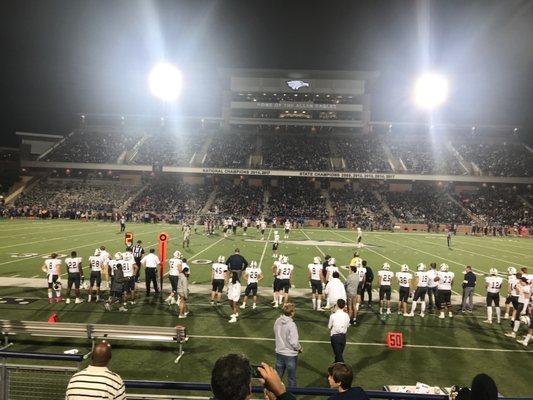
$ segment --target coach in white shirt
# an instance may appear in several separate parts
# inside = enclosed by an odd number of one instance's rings
[[[160,265],[160,261],[159,257],[155,253],[155,249],[150,249],[149,253],[141,259],[141,262],[145,267],[146,295],[149,296],[150,292],[151,282],[153,282],[154,290],[156,296],[159,292],[157,281],[157,276],[158,266]]]
[[[327,302],[330,306],[334,306],[337,302],[337,300],[342,299],[346,302],[346,290],[344,284],[340,281],[339,276],[340,276],[338,272],[333,272],[332,277],[328,283],[325,289],[325,293],[327,297]]]
[[[335,362],[344,362],[343,354],[346,344],[346,333],[350,323],[350,319],[348,314],[345,309],[346,307],[346,301],[343,299],[338,299],[336,303],[337,305],[337,309],[330,317],[328,327],[330,330],[330,335],[331,343],[335,357]]]

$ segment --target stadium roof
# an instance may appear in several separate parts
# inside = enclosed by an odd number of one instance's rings
[[[379,76],[379,72],[375,71],[358,71],[336,70],[309,70],[287,69],[261,69],[253,68],[249,69],[245,68],[223,68],[219,70],[222,75],[229,77],[233,76],[246,77],[255,77],[274,78],[285,77],[297,79],[298,78],[304,78],[308,79],[312,78],[319,79],[331,79],[354,80],[365,80],[370,81],[374,80]]]

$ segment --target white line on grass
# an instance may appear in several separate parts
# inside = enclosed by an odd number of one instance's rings
[[[220,242],[226,238],[223,237],[221,238],[207,247],[195,254],[187,259],[188,261],[191,260],[191,262],[194,258],[203,253]],[[169,271],[168,271],[162,276],[167,276],[169,273]]]
[[[272,228],[270,228],[265,245],[263,249],[261,257],[259,263],[258,267],[261,268],[262,264],[266,251],[269,241],[270,236],[272,231]]]
[[[533,254],[526,254],[515,251],[503,249],[502,246],[499,246],[497,250],[502,252],[506,252],[517,256],[520,256],[532,258],[533,256]],[[468,244],[469,246],[473,246],[480,247],[486,249],[494,249],[493,247],[489,247],[469,242]]]
[[[469,351],[492,352],[528,353],[533,353],[533,350],[517,349],[500,349],[488,348],[466,347],[443,346],[425,345],[404,344],[404,347],[413,348],[433,349],[454,350]],[[236,340],[267,341],[271,342],[275,341],[275,338],[255,337],[249,337],[241,336],[243,337],[227,336],[203,335],[187,335],[192,338],[207,339]],[[361,346],[369,346],[386,347],[387,343],[359,342],[347,342],[346,345]],[[332,345],[330,341],[314,340],[304,340],[300,339],[299,343],[322,344]]]

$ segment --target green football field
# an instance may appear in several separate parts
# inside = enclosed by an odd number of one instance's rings
[[[127,379],[173,380],[209,383],[211,366],[218,357],[229,352],[241,352],[254,362],[274,362],[273,322],[280,312],[270,307],[272,278],[268,272],[272,264],[271,243],[262,240],[254,227],[244,237],[240,229],[235,237],[224,238],[221,234],[210,237],[202,236],[203,226],[192,236],[190,249],[181,250],[181,232],[176,225],[128,224],[126,230],[134,233],[134,240],[142,239],[146,247],[157,246],[157,233],[166,232],[170,235],[170,253],[179,248],[190,261],[199,260],[200,264],[191,262],[191,281],[196,285],[209,284],[211,265],[201,260],[214,260],[220,255],[229,256],[237,246],[248,261],[257,260],[266,273],[261,285],[259,307],[255,310],[245,309],[236,325],[228,323],[230,309],[225,303],[219,308],[210,306],[208,295],[193,294],[190,301],[191,316],[180,321],[167,305],[152,299],[146,301],[140,289],[140,301],[126,313],[105,312],[101,304],[47,304],[44,275],[40,268],[44,257],[53,251],[65,255],[74,249],[86,259],[99,245],[105,245],[111,254],[124,249],[124,238],[116,224],[94,222],[17,220],[0,222],[0,290],[0,319],[33,320],[43,321],[56,312],[60,322],[86,322],[164,326],[185,325],[191,338],[185,348],[186,353],[178,365],[174,363],[173,346],[141,342],[115,342],[111,368]],[[477,373],[484,372],[494,377],[501,392],[508,396],[524,396],[533,394],[527,384],[533,365],[533,352],[503,335],[510,330],[508,321],[488,326],[482,322],[485,318],[483,275],[493,266],[504,272],[509,265],[533,267],[533,243],[530,239],[457,236],[453,238],[453,248],[448,250],[444,234],[365,232],[360,253],[376,273],[383,262],[388,262],[395,273],[404,262],[415,271],[417,263],[446,262],[456,274],[455,291],[461,292],[462,271],[465,265],[472,265],[478,275],[477,305],[474,313],[441,320],[434,316],[407,318],[395,314],[383,321],[374,310],[362,310],[359,326],[349,328],[345,359],[355,367],[357,383],[367,389],[378,389],[387,384],[413,385],[418,381],[437,386],[467,385]],[[327,326],[329,313],[312,311],[310,296],[293,298],[297,308],[296,320],[304,350],[298,361],[298,386],[327,386],[326,371],[333,358]],[[346,230],[304,229],[292,231],[289,239],[282,242],[280,252],[287,255],[296,268],[294,286],[300,289],[307,289],[306,267],[314,256],[333,255],[339,265],[347,264],[354,250],[354,233]],[[86,353],[91,344],[61,339],[16,338],[13,350],[61,351],[75,347]],[[403,332],[405,346],[402,350],[389,350],[385,344],[387,332]],[[6,298],[26,298],[32,300],[29,304],[1,303]],[[274,233],[270,228],[266,233],[271,240]]]

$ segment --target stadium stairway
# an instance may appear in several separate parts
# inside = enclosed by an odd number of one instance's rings
[[[37,158],[37,161],[46,161],[45,158],[57,148],[61,146],[65,141],[72,137],[72,136],[77,133],[81,133],[80,134],[84,132],[84,128],[80,128],[74,130],[57,142],[52,146],[49,148]]]
[[[125,152],[124,154],[124,158],[122,159],[122,163],[126,163],[128,164],[132,162],[138,154],[139,150],[142,145],[150,136],[149,134],[145,133],[133,147],[132,149]],[[119,164],[121,163],[120,160],[120,156],[119,159]]]
[[[325,206],[328,213],[328,217],[331,218],[333,218],[336,214],[332,206],[329,194],[329,191],[325,189],[323,189],[321,190],[321,194],[324,198],[325,200]]]
[[[518,199],[529,208],[532,209],[533,209],[533,206],[527,199],[520,195],[517,195]]]
[[[211,209],[216,199],[216,198],[218,191],[218,186],[219,185],[215,186],[213,190],[209,195],[204,206],[201,211],[203,213],[208,213]]]
[[[378,201],[381,205],[382,207],[389,216],[391,220],[394,225],[398,223],[398,221],[387,202],[385,200],[377,190],[373,190],[372,192],[374,196]]]
[[[401,160],[395,158],[390,149],[383,139],[380,139],[380,142],[383,149],[387,157],[387,160],[393,172],[396,172],[402,169],[402,164],[405,171],[405,167],[401,161]]]
[[[471,163],[470,163],[463,158],[459,152],[458,152],[450,141],[449,140],[446,144],[446,148],[453,154],[458,161],[461,166],[464,170],[464,174],[473,174],[473,169]]]
[[[29,190],[34,186],[40,181],[40,177],[30,176],[22,176],[19,182],[17,182],[10,188],[9,193],[5,199],[5,203],[8,205],[12,204],[23,192]]]
[[[202,166],[205,161],[208,152],[211,144],[214,138],[214,134],[210,134],[212,135],[207,136],[205,141],[199,151],[194,154],[190,162],[192,167],[193,166]]]
[[[269,213],[269,203],[270,193],[268,189],[266,188],[264,188],[263,203],[263,205],[262,203],[263,209],[262,214],[264,215],[268,215]]]
[[[465,207],[464,208],[463,204],[456,199],[450,194],[446,192],[446,195],[450,200],[451,201],[461,208],[468,216],[478,224],[482,223],[481,219],[475,214],[473,213]]]
[[[135,199],[136,199],[146,190],[149,185],[149,183],[141,187],[140,189],[127,199],[124,203],[118,210],[119,213],[124,213],[132,203]]]

